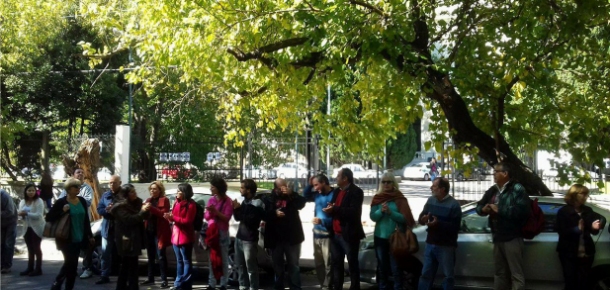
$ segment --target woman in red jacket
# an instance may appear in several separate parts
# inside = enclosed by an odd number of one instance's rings
[[[158,181],[154,181],[149,186],[150,197],[144,203],[142,210],[148,213],[145,224],[147,239],[148,275],[148,279],[139,285],[150,285],[154,284],[154,279],[155,257],[159,260],[160,274],[162,282],[160,288],[168,288],[167,275],[166,276],[167,268],[166,247],[170,246],[171,235],[170,226],[168,220],[164,218],[164,214],[170,212],[170,203],[169,199],[165,197],[165,189],[162,183]]]
[[[174,223],[172,231],[172,238],[171,240],[176,257],[177,265],[177,274],[174,286],[176,290],[188,290],[192,289],[192,251],[193,247],[192,244],[195,240],[195,233],[193,224],[196,214],[197,209],[194,200],[192,200],[193,192],[191,185],[186,183],[178,185],[176,202],[171,213],[165,213],[164,216],[167,220]]]

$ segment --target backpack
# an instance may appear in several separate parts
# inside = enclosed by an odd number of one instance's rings
[[[539,234],[544,230],[545,222],[544,214],[542,210],[538,204],[538,200],[536,197],[531,203],[531,207],[528,219],[526,223],[521,230],[524,239],[532,239]]]
[[[196,213],[195,218],[193,224],[195,232],[196,231],[201,231],[201,230],[203,226],[204,213],[204,209],[203,206],[202,206],[196,202],[195,203],[196,209]]]

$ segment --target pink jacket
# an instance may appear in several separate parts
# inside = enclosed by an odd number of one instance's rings
[[[194,200],[182,201],[178,199],[174,206],[172,212],[174,223],[172,230],[172,244],[177,245],[182,245],[191,243],[195,242],[195,234],[193,224],[196,214],[197,209]]]
[[[229,226],[229,222],[232,216],[233,212],[233,207],[231,198],[226,195],[223,206],[223,201],[218,199],[217,196],[213,196],[208,202],[208,206],[214,206],[216,209],[227,217],[227,221],[221,221],[216,219],[216,215],[208,210],[205,211],[204,217],[207,222],[208,220],[208,225],[216,223],[218,227],[219,231],[228,231]]]

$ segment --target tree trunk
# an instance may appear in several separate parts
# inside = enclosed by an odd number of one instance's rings
[[[451,136],[454,142],[458,144],[471,143],[479,149],[479,156],[485,160],[488,164],[493,165],[501,161],[508,164],[512,168],[511,177],[520,182],[526,189],[529,195],[535,195],[552,196],[551,192],[537,175],[520,160],[513,152],[506,141],[500,137],[500,140],[496,140],[481,130],[474,124],[464,101],[459,94],[455,91],[454,87],[449,80],[449,76],[435,71],[430,70],[428,75],[432,91],[426,95],[440,104],[449,125],[449,131],[455,130],[456,134]],[[497,143],[499,146],[499,152],[496,151]]]
[[[84,172],[85,178],[85,182],[89,184],[93,188],[94,194],[90,209],[91,211],[92,221],[100,218],[100,216],[97,212],[97,205],[102,194],[97,176],[97,173],[99,169],[100,161],[100,148],[98,139],[86,139],[81,145],[75,156],[74,160]]]
[[[10,159],[9,150],[8,152],[8,147],[5,142],[2,142],[1,154],[2,154],[0,158],[1,160],[1,165],[3,169],[7,172],[13,181],[17,181],[17,177],[14,172],[18,172],[18,170],[12,163]]]

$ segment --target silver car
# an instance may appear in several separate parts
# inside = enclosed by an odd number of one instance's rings
[[[488,225],[488,217],[480,216],[476,213],[476,203],[469,203],[462,207],[462,223],[458,238],[458,246],[456,254],[455,279],[456,287],[463,288],[492,289],[494,272],[493,247],[491,231]],[[556,249],[558,241],[558,235],[555,228],[556,216],[559,209],[565,205],[563,198],[555,197],[538,197],[540,206],[544,213],[546,224],[543,232],[531,240],[525,240],[524,262],[527,289],[563,289],[563,273]],[[590,277],[596,281],[596,289],[610,289],[610,234],[604,228],[598,235],[592,237],[596,243],[596,254]],[[404,273],[403,278],[405,289],[417,289],[417,284],[424,260],[425,241],[427,236],[426,226],[418,226],[413,231],[418,239],[420,249],[408,262],[410,269]],[[366,282],[375,283],[377,262],[374,249],[373,234],[362,241],[359,256],[362,280]],[[603,216],[608,220],[610,216],[610,211],[593,204],[588,204],[595,212]],[[442,273],[439,269],[435,283],[438,287],[442,282]]]
[[[234,241],[238,227],[238,223],[232,218],[229,224],[229,231],[231,239],[231,243],[229,249],[229,271],[228,276],[230,285],[236,285],[238,280],[238,273],[236,269],[234,255]],[[97,273],[101,267],[101,262],[100,258],[102,253],[101,246],[101,219],[91,223],[92,231],[96,240],[97,246],[93,255],[93,271]],[[193,243],[193,266],[201,268],[208,268],[208,251],[199,247],[197,243]],[[262,233],[260,233],[258,244],[259,244],[258,255],[259,267],[269,272],[272,267],[270,255],[265,251]],[[199,188],[194,188],[193,200],[205,208],[205,206],[212,196],[209,191],[205,192]],[[172,248],[168,247],[166,251],[169,269],[174,268],[176,264],[175,255]],[[176,189],[166,191],[166,197],[171,201],[172,209],[176,198]],[[140,264],[147,264],[148,260],[147,255],[147,251],[144,249],[139,257]],[[229,192],[226,194],[232,199],[236,199],[241,202],[243,199],[239,193]],[[198,241],[199,236],[199,232],[193,232],[194,241]],[[261,231],[264,231],[264,222],[261,222]],[[264,192],[260,192],[256,195],[265,194]]]

